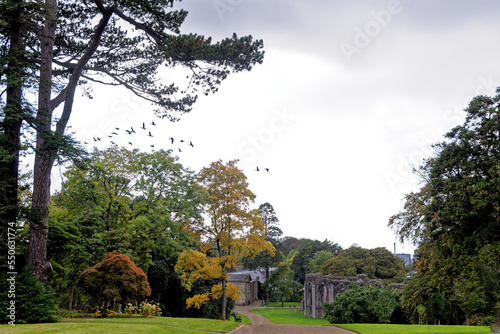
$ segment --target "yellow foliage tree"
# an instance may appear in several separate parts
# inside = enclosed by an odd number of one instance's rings
[[[236,300],[240,295],[239,290],[233,285],[227,283],[227,270],[235,267],[241,257],[254,257],[262,251],[267,250],[270,254],[274,254],[274,248],[270,242],[265,240],[265,228],[257,209],[250,209],[250,204],[254,202],[255,196],[248,188],[245,174],[236,166],[237,160],[230,161],[224,165],[220,160],[199,171],[198,180],[204,186],[208,194],[204,220],[192,223],[190,227],[191,231],[199,241],[199,250],[187,250],[179,256],[175,269],[180,276],[185,287],[189,289],[197,279],[219,279],[220,283],[212,287],[211,291],[188,299],[187,306],[198,308],[210,299],[217,299],[222,298],[222,319],[226,321],[226,313],[227,297]]]

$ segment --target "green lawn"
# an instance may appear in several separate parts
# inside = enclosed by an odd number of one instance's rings
[[[276,324],[285,324],[308,325],[332,325],[324,319],[320,319],[312,318],[304,316],[304,312],[299,310],[298,308],[269,308],[261,308],[250,310],[250,312],[261,315],[267,318],[272,322]]]
[[[334,324],[336,326],[357,332],[363,334],[453,334],[457,333],[480,334],[485,334],[490,333],[490,327],[484,326],[447,326],[443,325],[439,326],[429,325],[404,325],[382,324]],[[318,319],[305,317],[303,312],[292,308],[261,308],[249,311],[261,315],[267,318],[272,322],[278,324],[316,325],[332,325],[324,319]]]
[[[233,322],[234,318],[230,321],[226,321],[203,319],[179,318],[157,317],[153,318],[121,318],[99,319],[82,319],[75,318],[67,319],[63,319],[58,323],[19,325],[14,326],[6,325],[0,325],[0,333],[12,333],[16,334],[35,333],[47,333],[54,334],[58,333],[71,334],[93,334],[144,333],[167,333],[171,334],[200,333],[206,333],[207,331],[224,333],[237,326],[240,323]]]
[[[477,334],[485,334],[490,333],[490,327],[486,326],[456,326],[442,325],[438,326],[434,325],[406,325],[384,324],[341,324],[336,326],[364,334],[415,334],[454,334],[458,333]]]
[[[300,306],[300,302],[284,302],[283,305],[283,307],[290,307],[291,304],[291,307],[296,307],[298,308]],[[263,304],[267,307],[282,307],[281,302],[267,302]]]

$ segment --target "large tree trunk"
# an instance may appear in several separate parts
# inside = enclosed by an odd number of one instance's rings
[[[41,44],[40,78],[38,100],[38,110],[36,119],[37,133],[32,204],[32,216],[30,222],[30,241],[28,257],[28,265],[33,267],[33,272],[41,281],[45,281],[52,268],[47,259],[48,213],[48,207],[50,196],[50,181],[51,171],[57,150],[49,147],[57,147],[57,143],[53,143],[55,139],[51,132],[52,112],[51,101],[52,81],[52,64],[57,12],[57,0],[45,0],[46,14],[44,26],[40,28],[39,37]]]
[[[5,72],[7,81],[6,96],[6,104],[3,109],[4,117],[2,124],[3,132],[0,138],[0,152],[3,157],[0,161],[0,171],[3,176],[0,185],[0,203],[1,238],[5,241],[7,238],[9,223],[15,223],[19,212],[18,199],[18,175],[19,163],[20,135],[21,127],[24,117],[22,103],[22,90],[26,68],[25,63],[23,63],[25,47],[22,26],[23,4],[23,0],[16,0],[12,7],[13,9],[9,16],[10,20],[9,25],[9,50],[7,66]],[[7,245],[7,242],[2,242],[2,245]],[[2,250],[2,255],[7,253]]]
[[[222,282],[223,295],[222,296],[222,320],[224,320],[224,322],[227,318],[226,313],[227,304],[226,285],[226,279],[227,278],[223,277]]]
[[[53,14],[48,16],[44,31],[40,34],[41,44],[41,61],[39,99],[39,109],[37,115],[37,151],[35,157],[35,164],[32,205],[32,209],[35,216],[31,223],[30,244],[28,260],[28,265],[33,265],[35,275],[42,281],[46,280],[46,276],[51,270],[51,266],[47,259],[48,211],[50,196],[50,180],[52,167],[58,152],[65,129],[71,114],[75,91],[85,66],[97,49],[104,31],[113,13],[112,9],[103,12],[103,16],[96,27],[95,32],[87,48],[73,70],[66,87],[56,100],[61,101],[60,96],[64,97],[64,102],[62,114],[56,126],[55,133],[51,132],[52,113],[56,105],[51,105],[50,97],[51,89],[53,47],[55,32],[55,20],[57,16],[57,0],[46,0],[47,11]]]

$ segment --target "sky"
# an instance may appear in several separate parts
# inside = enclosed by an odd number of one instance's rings
[[[387,225],[390,217],[402,210],[406,193],[419,190],[421,182],[411,170],[434,153],[431,144],[440,141],[445,133],[463,121],[467,104],[475,95],[493,95],[500,84],[500,1],[401,1],[260,0],[186,0],[174,6],[188,10],[189,14],[181,29],[181,33],[196,33],[220,40],[236,33],[240,36],[250,35],[264,41],[265,61],[248,72],[234,73],[221,84],[217,93],[199,98],[192,111],[174,123],[154,117],[152,106],[136,98],[125,90],[94,87],[93,99],[77,98],[70,124],[77,138],[103,149],[109,144],[108,134],[116,127],[127,128],[132,125],[138,133],[132,146],[147,151],[173,148],[181,164],[197,172],[214,161],[239,159],[238,165],[247,176],[250,190],[256,195],[255,207],[268,201],[273,207],[285,236],[333,241],[346,249],[354,244],[367,248],[384,247],[392,251],[396,241],[398,253],[413,253],[414,245],[399,243],[395,234]],[[62,168],[54,167],[52,188],[57,189]],[[130,148],[128,136],[110,140]],[[165,79],[176,81],[178,76],[173,72]],[[93,142],[92,137],[102,137],[101,142]],[[148,130],[140,130],[143,121]],[[168,137],[176,139],[173,146]],[[145,136],[150,130],[153,137]]]

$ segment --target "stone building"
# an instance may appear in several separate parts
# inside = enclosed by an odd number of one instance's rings
[[[376,280],[368,279],[367,275],[358,275],[355,277],[336,277],[329,275],[324,275],[320,273],[316,273],[312,274],[307,274],[305,279],[304,292],[303,308],[305,316],[316,318],[324,318],[324,311],[322,305],[325,302],[333,302],[336,296],[346,291],[350,284],[354,284],[362,286],[367,285],[380,288],[384,286],[381,280]]]
[[[265,282],[266,276],[265,270],[260,271],[240,270],[239,271],[228,273],[228,282],[236,286],[240,290],[241,294],[240,299],[236,301],[236,305],[247,305],[255,301],[263,298],[263,292],[261,288],[261,284]],[[274,270],[276,268],[270,268],[270,271]]]

